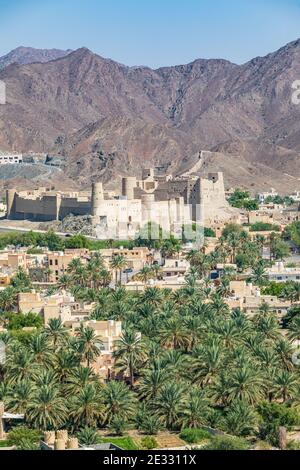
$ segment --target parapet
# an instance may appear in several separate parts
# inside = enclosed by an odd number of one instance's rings
[[[128,200],[133,200],[134,198],[134,190],[137,186],[137,181],[136,177],[124,177],[122,180],[122,194],[125,198],[126,196]]]

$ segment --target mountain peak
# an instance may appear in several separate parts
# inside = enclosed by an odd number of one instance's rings
[[[41,63],[45,63],[64,57],[72,52],[71,50],[47,49],[37,49],[32,47],[20,46],[11,51],[7,54],[0,58],[0,70],[14,63],[16,63],[20,65],[24,65],[38,62]]]

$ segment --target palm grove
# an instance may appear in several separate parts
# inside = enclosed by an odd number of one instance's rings
[[[93,434],[96,429],[107,428],[119,436],[132,427],[148,435],[155,435],[161,429],[178,432],[183,429],[197,429],[207,425],[233,435],[265,441],[278,446],[278,428],[283,425],[287,428],[300,423],[298,408],[300,397],[300,370],[294,354],[296,350],[295,341],[300,341],[299,285],[291,283],[282,289],[282,296],[289,296],[294,304],[282,322],[263,303],[258,314],[250,319],[240,309],[230,310],[224,300],[229,294],[229,282],[234,274],[229,270],[225,272],[217,289],[210,281],[208,275],[216,263],[227,259],[238,264],[240,269],[250,273],[248,278],[265,289],[275,288],[266,280],[265,266],[268,261],[263,261],[260,256],[264,242],[261,238],[254,241],[238,226],[227,226],[216,250],[208,256],[199,251],[191,251],[187,256],[191,264],[185,286],[175,292],[149,287],[142,293],[128,292],[120,284],[119,274],[126,264],[123,259],[115,260],[112,264],[117,286],[114,290],[109,287],[109,275],[99,255],[95,253],[86,267],[77,261],[70,265],[68,275],[59,281],[56,289],[69,288],[78,300],[96,301],[96,306],[90,318],[98,320],[122,320],[123,335],[115,346],[115,377],[103,383],[93,372],[92,364],[101,353],[101,338],[97,338],[93,329],[82,327],[72,338],[59,319],[50,320],[46,327],[42,327],[37,319],[31,318],[37,330],[26,334],[16,328],[16,315],[9,312],[15,305],[16,293],[30,288],[30,278],[20,271],[10,287],[0,294],[1,321],[9,330],[0,336],[6,347],[6,359],[1,369],[0,400],[4,401],[7,411],[24,414],[26,427],[40,431],[64,428],[75,434]],[[281,258],[284,240],[276,234],[269,241],[271,258]],[[158,275],[157,268],[149,266],[142,275],[145,281],[151,276]]]

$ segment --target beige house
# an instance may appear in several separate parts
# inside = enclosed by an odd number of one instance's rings
[[[250,316],[252,316],[258,313],[261,306],[265,303],[267,303],[272,311],[279,315],[283,315],[286,314],[291,305],[290,301],[283,300],[275,296],[261,295],[260,289],[252,284],[248,284],[244,281],[230,281],[230,286],[231,296],[225,299],[225,301],[230,309],[239,308],[245,313]]]
[[[100,321],[86,320],[88,321],[73,321],[71,327],[72,334],[75,335],[81,325],[92,328],[101,342],[101,354],[92,365],[93,371],[104,380],[106,380],[116,375],[114,369],[114,362],[113,353],[116,341],[120,339],[122,335],[122,323],[114,320]],[[70,325],[68,321],[65,326]]]
[[[87,259],[89,258],[90,254],[89,250],[83,249],[73,250],[66,250],[63,252],[49,252],[47,261],[50,273],[49,277],[49,281],[53,283],[57,282],[61,276],[67,273],[68,267],[72,260],[76,258],[80,258],[83,263],[86,263]]]
[[[184,276],[190,268],[190,263],[185,259],[175,259],[169,258],[171,259],[165,259],[165,262],[161,269],[162,269],[163,277],[173,277]]]
[[[20,268],[26,270],[28,266],[28,263],[27,256],[26,252],[1,251],[3,252],[0,252],[0,268],[4,269],[5,268],[9,269],[12,271],[16,271]]]
[[[87,319],[94,308],[95,304],[81,304],[75,301],[74,297],[67,293],[60,293],[49,296],[43,296],[39,293],[34,291],[30,293],[20,293],[18,296],[18,311],[24,314],[32,312],[42,316],[44,320],[44,325],[47,325],[51,318],[60,318],[63,323],[83,321]]]
[[[135,247],[137,248],[129,249],[120,248],[118,249],[103,249],[99,251],[106,264],[109,268],[110,263],[114,257],[119,256],[124,256],[126,260],[128,268],[132,268],[134,270],[140,270],[147,264],[152,261],[152,252],[146,247]]]

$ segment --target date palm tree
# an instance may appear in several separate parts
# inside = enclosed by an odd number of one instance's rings
[[[60,318],[53,318],[49,319],[48,323],[45,328],[45,335],[50,341],[55,349],[59,346],[65,344],[67,336],[68,336],[68,332],[67,328],[64,327],[62,322]]]
[[[299,385],[299,379],[297,375],[286,370],[279,370],[276,374],[274,378],[274,389],[275,395],[285,403],[289,399],[291,399],[295,397],[297,393]]]
[[[300,317],[298,316],[297,316],[289,323],[288,328],[288,337],[292,342],[296,341],[300,341]]]
[[[95,361],[96,358],[100,356],[101,352],[102,341],[96,334],[94,329],[87,327],[81,326],[77,334],[76,339],[77,339],[76,343],[78,350],[79,354],[81,354],[82,359],[87,362],[87,367],[89,367],[91,363]]]
[[[71,276],[67,274],[63,274],[59,279],[57,285],[59,289],[63,290],[67,290],[72,284],[72,278]]]
[[[36,389],[30,402],[27,408],[27,419],[30,424],[37,428],[45,431],[62,427],[66,423],[68,414],[66,401],[62,397],[58,387],[46,385],[43,385]]]
[[[43,333],[44,334],[34,335],[30,340],[28,348],[31,353],[32,353],[33,361],[36,364],[45,366],[47,368],[53,367],[54,359],[53,351],[50,344],[47,336]]]
[[[189,334],[184,326],[180,317],[178,316],[174,316],[171,318],[166,320],[165,324],[163,325],[159,336],[162,345],[168,348],[178,349],[187,347],[189,343]]]
[[[174,382],[169,382],[164,385],[156,398],[153,403],[153,408],[155,413],[164,425],[170,430],[181,425],[184,418],[184,413],[186,410],[187,397],[186,393],[186,389],[182,386]]]
[[[83,266],[82,262],[80,258],[73,258],[68,265],[67,272],[73,275],[75,274],[77,270],[83,267]]]
[[[102,394],[103,402],[105,406],[105,420],[109,425],[115,416],[128,420],[132,418],[134,414],[136,407],[136,400],[134,395],[124,383],[115,381],[110,381],[103,389]]]
[[[115,342],[115,349],[113,355],[116,361],[115,365],[118,370],[122,371],[126,375],[128,372],[130,383],[132,389],[134,385],[134,377],[135,373],[138,369],[138,365],[139,367],[145,359],[145,354],[141,340],[141,336],[132,329],[125,329],[120,339]]]
[[[237,436],[246,436],[253,433],[256,430],[258,422],[258,417],[255,412],[252,406],[251,406],[246,402],[242,400],[237,400],[231,404],[227,411],[225,418],[225,422],[226,430],[230,433]]]
[[[7,288],[0,292],[0,312],[6,312],[14,310],[15,307],[17,302],[17,291],[12,287],[7,287]]]
[[[263,395],[263,378],[261,373],[253,368],[253,367],[246,363],[240,368],[231,372],[228,376],[228,396],[229,402],[236,400],[241,400],[246,402],[250,404],[256,404]]]
[[[207,417],[209,413],[209,402],[205,396],[204,392],[199,392],[199,389],[194,387],[190,390],[186,401],[186,405],[183,411],[182,426],[188,428],[198,428],[202,426],[207,424]]]
[[[74,367],[69,373],[66,378],[66,382],[64,388],[66,396],[70,397],[78,395],[81,391],[89,385],[93,385],[95,389],[100,389],[100,385],[98,381],[98,378],[90,368],[79,365],[78,367]]]
[[[18,350],[13,353],[9,351],[5,364],[5,366],[7,369],[6,375],[9,381],[13,383],[27,379],[31,379],[34,370],[33,359],[33,355],[28,349],[19,347]]]
[[[121,285],[122,283],[122,271],[127,267],[128,263],[124,255],[117,255],[113,257],[110,263],[111,270],[112,269],[115,273],[115,284],[117,287],[117,284]]]
[[[193,380],[195,383],[199,383],[202,388],[207,385],[213,383],[219,375],[224,363],[224,351],[219,342],[215,338],[213,340],[206,344],[198,348],[194,349],[192,353],[193,361]]]
[[[104,410],[104,406],[102,401],[99,392],[95,386],[92,383],[88,384],[75,395],[72,396],[70,406],[70,415],[72,418],[76,427],[79,428],[85,426],[92,427],[96,426],[97,421],[103,417]]]
[[[166,369],[162,369],[160,362],[158,367],[152,367],[151,369],[147,369],[140,380],[138,384],[138,392],[141,397],[146,400],[152,400],[156,398],[159,392],[164,385],[168,379],[168,372]]]
[[[33,383],[27,379],[17,382],[16,385],[8,393],[6,402],[7,408],[10,412],[15,413],[26,414],[27,408],[32,399],[34,388]]]
[[[79,360],[73,350],[67,349],[61,349],[56,352],[55,358],[54,369],[58,376],[61,383],[65,383],[69,374],[78,366]]]
[[[263,286],[265,283],[267,279],[267,274],[265,268],[264,263],[260,262],[254,266],[252,273],[251,280],[255,285],[259,286]]]

